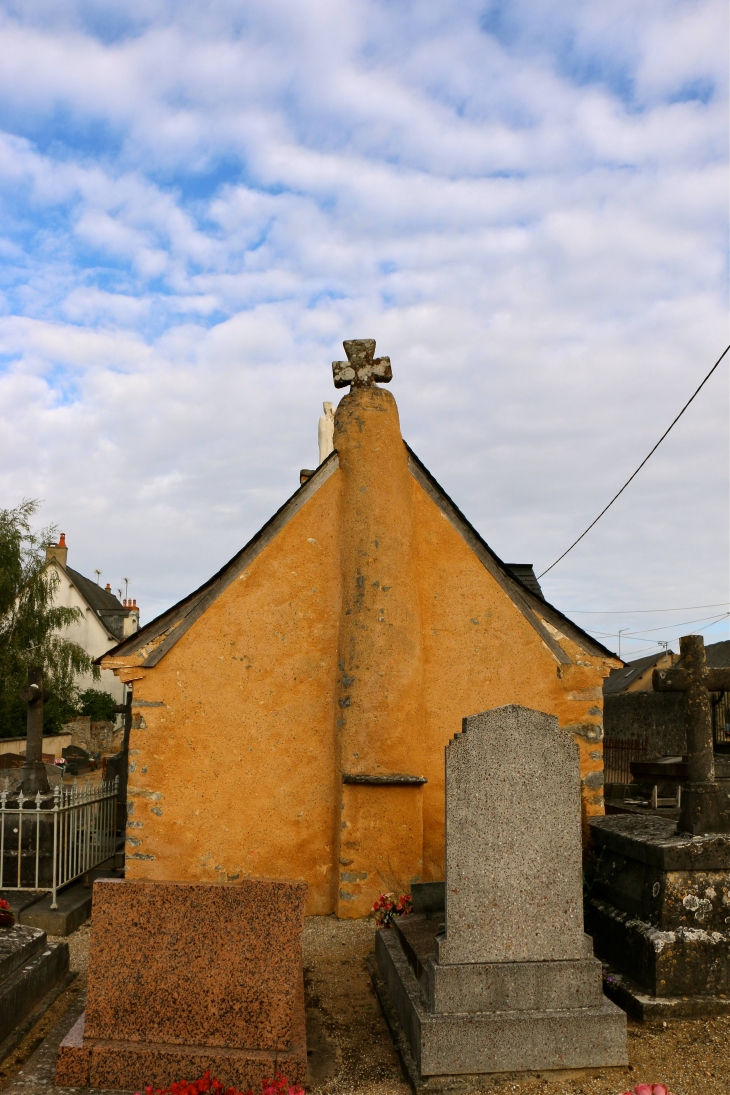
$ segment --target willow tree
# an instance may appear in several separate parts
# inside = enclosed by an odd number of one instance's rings
[[[39,505],[38,501],[26,500],[14,509],[0,510],[0,737],[19,736],[26,732],[26,706],[19,693],[26,683],[28,668],[35,666],[43,666],[45,687],[51,695],[44,707],[44,728],[46,732],[60,729],[61,722],[73,714],[77,705],[76,677],[81,673],[91,671],[96,680],[100,672],[83,648],[62,635],[62,630],[82,618],[80,609],[54,605],[54,596],[59,580],[56,570],[46,566],[46,546],[55,541],[57,529],[52,526],[35,533],[29,524]]]

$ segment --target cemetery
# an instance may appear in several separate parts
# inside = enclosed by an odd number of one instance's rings
[[[22,763],[5,766],[0,801],[0,1090],[12,1095],[69,1095],[74,1091],[125,1092],[212,1091],[382,1095],[485,1092],[687,1095],[730,1094],[730,787],[713,731],[712,697],[730,690],[730,668],[707,665],[703,639],[686,635],[678,664],[654,670],[653,690],[681,695],[685,751],[646,757],[632,773],[637,781],[677,782],[674,800],[656,794],[604,813],[601,684],[620,661],[543,599],[536,580],[496,558],[404,443],[393,398],[378,386],[392,376],[388,358],[375,358],[373,340],[345,342],[347,361],[333,363],[335,385],[350,388],[320,437],[334,446],[272,523],[206,586],[100,659],[131,690],[114,754],[99,773],[92,744],[64,746],[65,772],[43,756],[43,670],[31,669],[26,690],[28,733]]]

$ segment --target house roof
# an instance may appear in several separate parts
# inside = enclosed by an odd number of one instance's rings
[[[70,567],[66,565],[65,570],[72,580],[91,608],[98,612],[107,610],[126,612],[126,610],[117,597]]]
[[[616,694],[624,691],[633,683],[649,668],[653,667],[660,659],[665,657],[664,651],[660,651],[648,656],[626,663],[623,668],[612,670],[608,678],[604,681],[603,690],[604,695]]]
[[[156,665],[189,628],[252,561],[339,467],[338,452],[334,451],[239,552],[205,583],[102,656],[115,659],[132,658],[136,664],[146,668]],[[493,552],[406,443],[409,459],[409,470],[542,638],[561,664],[570,664],[571,660],[560,645],[559,637],[566,636],[588,652],[601,656],[617,657],[546,601],[529,564],[506,564]]]
[[[544,600],[544,595],[538,580],[534,572],[533,564],[528,564],[506,563],[506,567],[520,582],[543,600]]]
[[[131,614],[129,609],[122,605],[121,601],[113,594],[68,566],[65,566],[56,558],[57,565],[61,566],[81,595],[112,637],[118,639],[123,639],[124,620]]]

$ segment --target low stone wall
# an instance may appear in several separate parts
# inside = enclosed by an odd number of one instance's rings
[[[121,747],[123,735],[123,726],[116,727],[112,721],[92,721],[89,716],[81,716],[64,725],[64,729],[70,733],[72,744],[93,753],[105,753],[116,752]]]
[[[642,738],[647,741],[647,756],[668,755],[683,755],[686,751],[686,732],[683,708],[683,696],[679,693],[656,693],[652,691],[637,691],[604,696],[604,739]]]
[[[60,759],[62,755],[62,750],[72,744],[72,736],[69,732],[56,735],[47,735],[43,736],[42,753],[51,754]],[[26,753],[26,736],[9,738],[0,738],[0,754],[9,753]]]

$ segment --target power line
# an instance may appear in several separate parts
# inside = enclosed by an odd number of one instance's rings
[[[646,613],[650,614],[666,612],[685,611],[692,611],[712,607],[724,607],[730,604],[730,602],[721,602],[719,603],[702,605],[698,606],[685,606],[677,608],[668,608],[652,610],[581,610],[567,609],[563,610],[565,615],[572,614],[618,614],[623,616]]]
[[[728,612],[711,617],[679,622],[673,624],[635,632],[626,631],[622,630],[626,638],[630,638],[634,636],[643,636],[658,631],[663,631],[669,628],[674,628],[688,626],[697,623],[703,623],[705,620],[718,622],[730,616]],[[617,633],[606,633],[591,631],[589,633],[599,637],[615,637]]]
[[[646,651],[659,653],[660,651],[654,648],[661,645],[660,641],[655,641],[653,645],[641,648],[632,652],[631,652],[633,659],[634,658]],[[697,631],[705,631],[716,624],[711,623],[697,629]],[[636,642],[643,641],[639,638],[629,638],[628,641],[634,641]],[[676,639],[682,636],[675,636]],[[714,621],[716,623],[722,621]]]
[[[634,472],[584,532],[544,571],[537,578],[541,578],[556,566],[588,533],[619,497],[647,462],[684,413],[714,372],[730,349],[730,345],[728,345],[693,394],[651,450]]]

